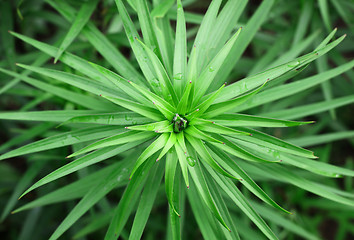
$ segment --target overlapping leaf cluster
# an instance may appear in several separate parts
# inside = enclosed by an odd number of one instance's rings
[[[163,18],[168,8],[163,4],[150,13],[147,2],[142,0],[131,1],[131,5],[137,13],[142,33],[141,38],[122,0],[115,0],[128,39],[139,65],[142,75],[109,43],[93,24],[83,24],[88,21],[87,12],[92,13],[95,4],[84,4],[61,47],[57,48],[16,33],[11,34],[75,69],[79,74],[21,64],[16,65],[27,70],[71,85],[96,95],[90,96],[74,92],[4,69],[0,70],[31,85],[67,99],[90,110],[31,112],[20,115],[15,113],[1,113],[1,118],[33,120],[44,118],[48,121],[59,122],[63,125],[90,123],[106,125],[75,130],[38,141],[4,154],[0,158],[3,159],[93,140],[98,140],[68,156],[76,159],[44,177],[24,192],[22,196],[39,187],[71,173],[119,154],[144,146],[138,158],[120,162],[91,176],[77,184],[81,186],[88,185],[87,189],[77,194],[83,197],[50,238],[57,239],[88,210],[115,187],[123,185],[121,179],[129,168],[130,182],[113,215],[105,239],[116,239],[120,234],[132,208],[128,203],[138,201],[135,195],[146,182],[142,196],[147,202],[147,210],[139,206],[131,234],[132,239],[140,238],[154,200],[147,197],[157,193],[153,186],[165,176],[165,189],[170,208],[173,238],[180,239],[180,214],[182,207],[179,203],[182,193],[180,184],[183,180],[187,188],[188,197],[192,205],[197,203],[192,198],[200,200],[201,206],[209,209],[205,216],[211,213],[228,231],[223,232],[225,238],[233,239],[239,238],[219,188],[240,208],[269,239],[277,239],[277,237],[235,185],[235,181],[239,182],[262,201],[282,211],[289,213],[276,203],[247,175],[247,171],[263,171],[273,177],[293,184],[334,201],[353,206],[353,202],[331,190],[321,187],[294,174],[282,165],[290,165],[330,177],[353,176],[353,171],[317,162],[312,152],[254,129],[258,127],[291,127],[311,123],[277,119],[272,117],[287,117],[292,118],[307,109],[292,109],[264,117],[241,114],[236,112],[288,96],[304,90],[351,69],[354,65],[354,60],[336,68],[303,80],[262,91],[271,81],[283,81],[297,75],[310,63],[337,46],[345,36],[330,42],[337,30],[332,31],[313,52],[228,85],[224,83],[261,21],[265,12],[269,11],[274,1],[264,1],[246,27],[238,30],[228,39],[241,12],[233,13],[234,9],[243,5],[242,1],[228,1],[220,13],[221,0],[213,0],[201,24],[189,55],[188,50],[185,18],[181,1],[177,0],[177,14],[176,31],[173,35],[167,27],[168,20]],[[81,30],[86,37],[109,60],[118,73],[68,53],[65,49]],[[63,1],[47,1],[70,21],[75,18],[75,11]],[[18,211],[34,207],[59,195],[54,193],[21,207]],[[334,107],[354,101],[352,95],[332,103]],[[100,178],[98,185],[90,183]],[[225,24],[232,14],[233,19]]]

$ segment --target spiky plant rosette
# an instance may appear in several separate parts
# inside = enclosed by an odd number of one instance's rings
[[[249,42],[249,38],[263,11],[269,10],[272,1],[264,1],[255,15],[255,20],[249,23],[244,30],[240,28],[226,41],[235,26],[224,22],[234,8],[232,1],[227,2],[221,13],[217,15],[222,1],[212,1],[200,27],[189,55],[187,50],[186,24],[181,1],[177,0],[177,18],[175,35],[165,29],[166,23],[161,16],[161,12],[150,12],[146,1],[135,1],[135,9],[138,15],[143,38],[140,37],[121,0],[117,0],[116,4],[128,39],[143,76],[117,51],[91,23],[82,29],[84,34],[110,62],[119,74],[67,52],[57,48],[16,33],[12,34],[73,68],[82,74],[76,74],[50,69],[18,64],[22,68],[68,84],[94,94],[90,96],[64,89],[3,69],[1,71],[81,105],[90,110],[54,111],[25,113],[18,119],[62,122],[61,126],[76,126],[80,124],[91,124],[89,128],[81,128],[32,143],[2,155],[2,159],[79,143],[97,140],[68,156],[78,158],[46,176],[30,187],[21,197],[43,185],[76,171],[133,149],[137,153],[143,147],[137,159],[128,159],[123,165],[117,165],[97,175],[97,184],[90,189],[54,233],[50,239],[56,239],[96,203],[121,183],[121,176],[126,176],[128,169],[130,181],[115,211],[106,235],[106,239],[116,239],[120,234],[132,209],[129,205],[138,189],[146,182],[149,187],[159,184],[164,174],[166,195],[169,203],[173,237],[180,239],[180,196],[185,191],[198,192],[202,206],[206,206],[223,227],[228,230],[224,232],[226,238],[237,239],[238,235],[221,195],[215,192],[221,189],[254,223],[270,240],[278,238],[254,209],[234,183],[239,182],[262,201],[284,212],[289,213],[270,198],[246,173],[248,169],[263,172],[278,180],[290,183],[337,202],[353,206],[353,202],[335,192],[294,174],[286,166],[290,165],[329,177],[352,176],[352,171],[316,161],[313,152],[266,134],[254,128],[265,127],[294,127],[309,123],[242,114],[238,112],[305,90],[353,67],[353,61],[326,72],[297,82],[263,90],[272,82],[282,82],[300,73],[308,64],[329,51],[343,40],[344,36],[330,42],[336,31],[335,29],[313,52],[260,73],[228,85],[224,83],[240,55]],[[75,11],[63,2],[47,1],[69,20],[74,18]],[[14,212],[37,206],[29,203]],[[9,119],[17,118],[7,112]],[[91,126],[97,123],[104,126]],[[180,182],[186,185],[181,189]],[[282,112],[279,116],[288,116]]]

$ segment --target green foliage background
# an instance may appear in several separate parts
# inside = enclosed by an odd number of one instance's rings
[[[35,73],[36,67],[58,70],[80,76],[85,75],[63,63],[60,59],[54,65],[53,58],[28,44],[29,37],[59,48],[67,34],[74,40],[65,42],[68,51],[86,60],[119,73],[123,61],[131,63],[132,69],[127,71],[133,80],[141,72],[124,30],[122,20],[114,0],[96,1],[58,1],[26,0],[12,1],[2,0],[0,4],[1,41],[0,48],[0,95],[1,159],[9,158],[0,162],[0,208],[1,214],[0,239],[48,239],[85,194],[91,191],[93,196],[105,190],[100,184],[115,167],[123,172],[117,185],[62,235],[60,239],[103,239],[110,223],[116,207],[124,193],[134,162],[146,146],[137,141],[135,150],[125,151],[109,159],[82,169],[34,190],[19,200],[21,194],[43,177],[72,160],[64,158],[98,139],[117,134],[123,130],[114,126],[104,125],[91,137],[87,137],[88,143],[78,142],[70,136],[52,142],[63,147],[25,155],[17,154],[11,155],[10,151],[38,140],[85,127],[93,127],[98,125],[72,122],[56,128],[60,124],[91,108],[94,113],[103,108],[119,109],[114,105],[100,100],[93,94],[39,73]],[[304,68],[293,71],[295,76],[289,79],[279,78],[266,84],[259,95],[237,108],[237,112],[253,115],[300,121],[317,121],[313,124],[286,128],[257,128],[266,133],[313,151],[320,162],[335,165],[343,168],[310,166],[303,162],[292,164],[300,168],[288,165],[291,175],[274,171],[272,167],[255,165],[244,162],[239,163],[258,185],[277,203],[293,214],[289,215],[263,203],[240,183],[235,184],[279,239],[350,239],[354,237],[353,184],[353,156],[354,132],[353,128],[354,76],[353,66],[354,36],[354,2],[345,0],[263,1],[231,1],[223,1],[222,6],[230,2],[235,3],[229,18],[225,18],[225,24],[246,32],[242,37],[243,43],[236,55],[230,56],[227,61],[237,63],[229,69],[231,74],[219,73],[219,82],[227,80],[228,84],[292,60],[312,51],[332,32],[332,41],[347,33],[345,38],[339,45]],[[143,239],[172,238],[174,226],[166,196],[163,175],[162,163],[153,169],[145,184],[137,184],[136,194],[132,195],[121,208],[127,223],[120,225],[121,239],[137,239],[142,233]],[[182,229],[181,234],[182,239],[237,239],[237,233],[226,231],[213,216],[195,190],[186,193],[185,189],[180,191]],[[266,237],[220,188],[217,182],[205,171],[206,182],[217,205],[226,207],[230,214],[227,219],[231,219],[241,239],[266,239]],[[194,39],[209,5],[208,1],[182,0],[187,25],[188,53],[193,46]],[[174,1],[156,1],[149,6],[157,20],[153,23],[167,28],[164,21],[171,20],[171,27],[175,32],[177,11]],[[134,9],[137,1],[123,1],[137,29],[142,21]],[[79,110],[71,115],[49,114],[31,116],[30,112],[46,110]],[[296,82],[292,88],[270,92],[277,87]],[[211,44],[218,36],[206,35],[207,44]],[[241,15],[237,22],[231,21],[237,14]],[[176,183],[175,188],[186,188],[182,184]],[[309,82],[298,81],[313,76]],[[319,185],[327,191],[315,190]],[[225,42],[231,35],[222,36]],[[175,47],[166,46],[166,52]],[[8,29],[22,35],[11,34]],[[132,121],[128,114],[124,120]],[[74,25],[75,18],[82,20]],[[19,67],[15,63],[25,64]],[[166,65],[166,69],[174,67]]]

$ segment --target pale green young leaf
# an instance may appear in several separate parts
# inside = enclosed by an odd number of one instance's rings
[[[208,110],[202,116],[202,118],[211,118],[219,115],[228,111],[245,102],[251,98],[256,94],[264,87],[268,80],[264,83],[264,84],[257,89],[246,94],[240,97],[227,101],[219,103],[214,104],[210,106]]]
[[[130,83],[133,87],[139,91],[144,95],[150,100],[151,100],[156,107],[167,119],[172,120],[176,108],[162,98],[148,90],[135,84],[132,82],[130,82]]]
[[[92,0],[94,1],[89,1],[83,4],[82,5],[75,18],[69,30],[61,44],[57,53],[55,57],[54,63],[56,63],[58,59],[59,59],[61,55],[74,40],[79,34],[82,29],[89,20],[92,14],[95,9],[98,2],[98,0]]]
[[[136,171],[148,158],[161,149],[165,146],[169,138],[170,133],[161,133],[159,137],[144,150],[135,163],[134,167],[130,175],[130,178],[133,178],[132,177]],[[156,162],[160,161],[159,160],[157,157]]]
[[[337,28],[334,28],[324,40],[316,47],[315,51],[316,51],[326,46],[330,40],[331,41],[334,37],[335,33],[337,32]]]
[[[227,172],[222,168],[220,166],[212,157],[201,140],[192,136],[188,134],[185,135],[188,141],[193,147],[196,150],[202,161],[204,161],[209,165],[216,171],[220,174],[230,178],[236,179],[238,178],[236,178]],[[190,167],[189,170],[191,169]]]
[[[115,97],[103,96],[102,94],[102,97],[114,103],[123,107],[139,114],[146,117],[156,121],[160,121],[163,120],[163,116],[162,115],[157,109],[151,108],[135,102],[121,98]]]
[[[167,0],[165,1],[159,1],[161,2],[157,4],[151,12],[151,16],[154,18],[160,18],[164,17],[167,12],[173,5],[175,1],[176,0]]]
[[[220,214],[220,212],[218,208],[215,204],[215,202],[210,193],[210,191],[206,182],[203,174],[200,168],[200,166],[198,162],[197,161],[196,166],[192,167],[189,167],[189,171],[191,175],[197,189],[202,199],[209,209],[218,220],[226,229],[230,231],[229,227],[226,224],[224,220]]]
[[[186,86],[184,90],[183,94],[177,106],[177,112],[183,115],[188,111],[191,106],[190,105],[189,99],[191,99],[191,92],[193,88],[193,84],[191,80]]]
[[[193,101],[194,105],[199,102],[201,98],[206,92],[211,84],[216,82],[217,81],[212,82],[217,74],[218,74],[219,70],[224,63],[226,58],[229,56],[231,48],[233,47],[241,31],[241,27],[225,45],[218,53],[210,62],[201,73],[199,77],[198,77],[196,81],[196,85],[194,93],[194,97]]]
[[[173,65],[174,43],[174,34],[170,21],[166,15],[159,17],[154,17],[153,19],[153,23],[156,30],[157,39],[159,44],[163,64],[168,75],[171,79],[173,78],[172,71]],[[165,2],[161,2],[162,4],[166,4]]]
[[[186,153],[183,149],[182,151],[182,147],[181,147],[179,142],[178,141],[175,145],[175,148],[178,158],[182,173],[185,183],[187,187],[188,189],[189,187],[188,168]]]
[[[162,150],[160,154],[159,155],[157,160],[163,159],[162,158],[175,144],[177,140],[176,135],[174,132],[171,132],[170,136]]]
[[[134,112],[120,112],[118,113],[109,113],[97,114],[85,115],[71,118],[61,124],[60,126],[73,123],[101,124],[104,125],[118,125],[123,126],[141,124],[151,123],[153,120],[150,119],[142,116],[141,115]]]
[[[207,132],[213,133],[217,132],[218,134],[229,135],[251,135],[250,133],[242,131],[236,130],[235,129],[223,126],[211,121],[202,119],[195,119],[188,125],[192,125],[190,126],[196,125],[199,130]]]
[[[136,37],[136,41],[138,41],[146,52],[148,56],[154,67],[157,79],[158,79],[159,88],[160,88],[165,100],[172,103],[173,103],[175,106],[178,102],[175,90],[173,87],[171,80],[168,75],[164,66],[153,51],[137,38]],[[157,94],[159,93],[158,91]]]
[[[233,142],[229,141],[227,138],[223,137],[220,135],[214,135],[214,138],[224,142],[226,144],[218,144],[217,146],[221,149],[237,157],[248,161],[266,163],[274,163],[279,162],[279,160],[273,161],[267,160],[257,156],[251,153],[245,149],[241,147]]]
[[[199,139],[210,142],[220,143],[223,144],[223,142],[216,139],[210,136],[199,129],[195,126],[192,125],[183,131],[187,134],[188,134],[193,137]]]
[[[146,0],[132,0],[135,4],[136,9],[139,20],[140,26],[142,33],[144,41],[147,45],[147,46],[151,48],[156,55],[161,59],[160,54],[159,46],[158,44],[156,35],[155,30],[152,23],[152,19],[149,10],[148,5]]]
[[[187,78],[186,74],[187,70],[187,47],[186,30],[186,26],[183,8],[181,0],[177,0],[177,14],[176,33],[175,46],[174,50],[173,73],[173,84],[178,98],[181,98],[183,95],[183,90],[187,84]]]
[[[178,158],[175,151],[171,151],[166,154],[165,174],[165,188],[166,194],[169,204],[172,209],[174,213],[171,214],[177,214],[175,215],[180,216],[174,204],[173,199],[174,192],[178,190],[174,189],[174,184],[177,179],[175,180],[176,171]]]
[[[195,53],[192,49],[191,58],[191,63],[196,62],[195,69],[192,68],[189,62],[188,70],[188,74],[190,77],[192,71],[195,72],[196,76],[201,72],[203,64],[205,60],[207,47],[209,38],[211,37],[211,34],[216,21],[217,16],[220,6],[222,2],[221,0],[215,0],[217,1],[212,1],[208,8],[208,9],[204,16],[196,37],[195,38],[193,46],[195,47]]]
[[[140,94],[129,84],[129,80],[127,80],[115,73],[99,65],[90,62],[90,65],[94,67],[96,69],[106,78],[125,93],[126,94],[132,98],[137,100],[138,101],[142,104],[149,106],[151,106],[148,101],[145,100],[147,99]]]
[[[166,132],[174,130],[170,127],[171,123],[171,122],[167,120],[162,120],[164,121],[156,122],[144,125],[140,125],[130,126],[126,127],[126,129],[142,131],[147,131],[162,132]]]
[[[141,140],[145,140],[151,138],[157,134],[153,132],[147,132],[129,131],[125,131],[127,132],[120,133],[103,139],[93,143],[68,156],[67,158],[69,158],[77,156],[97,149],[112,146],[119,145],[127,143]]]
[[[216,97],[220,94],[222,90],[225,86],[225,84],[223,84],[220,88],[211,95],[205,100],[203,102],[196,106],[196,109],[199,111],[196,111],[189,115],[189,121],[191,121],[195,118],[199,117],[201,115],[206,111],[207,111],[211,104],[215,101]]]
[[[136,39],[139,35],[124,5],[121,0],[116,0],[115,2],[117,6],[120,16],[122,20],[126,35],[129,41],[131,47],[137,60],[142,71],[147,81],[152,88],[155,92],[160,93],[158,88],[159,86],[155,76],[155,71],[153,66],[151,62],[147,60],[148,56],[147,54],[141,45]],[[135,78],[131,79],[132,80]]]

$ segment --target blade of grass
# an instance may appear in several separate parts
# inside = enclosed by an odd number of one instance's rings
[[[199,193],[202,199],[209,209],[221,224],[229,231],[230,231],[229,227],[226,224],[224,220],[220,214],[220,212],[218,208],[215,204],[215,202],[210,193],[209,187],[208,186],[205,180],[205,178],[201,170],[198,162],[197,161],[196,166],[192,167],[189,167],[189,171],[195,184],[195,186]]]
[[[325,111],[336,108],[353,103],[354,101],[354,95],[350,95],[352,96],[347,96],[339,98],[329,101],[324,101],[303,106],[290,109],[282,110],[279,111],[262,114],[264,116],[274,117],[276,118],[280,117],[289,119],[293,119],[300,118],[302,117],[311,115]]]
[[[242,126],[253,127],[286,127],[301,126],[301,125],[313,123],[313,121],[303,122],[284,120],[277,119],[271,118],[241,114],[231,113],[233,114],[222,114],[218,116],[213,117],[212,121],[215,121],[215,124],[218,124],[231,127],[238,127]]]
[[[31,121],[40,121],[59,122],[63,122],[69,119],[74,117],[92,114],[102,113],[102,111],[90,110],[54,110],[50,111],[44,111],[22,112],[0,112],[0,119],[12,120]]]
[[[21,195],[20,198],[37,188],[55,180],[62,177],[74,172],[91,165],[107,159],[127,150],[135,147],[144,142],[146,140],[142,140],[132,143],[128,143],[124,145],[118,147],[112,146],[107,148],[101,149],[89,154],[84,156],[57,169],[41,179],[34,184]]]
[[[136,162],[132,171],[130,175],[130,179],[132,178],[134,174],[145,161],[152,155],[158,151],[165,146],[169,138],[170,133],[163,133],[152,143],[147,147],[139,157]],[[159,160],[157,157],[156,162],[160,161]]]
[[[94,150],[111,146],[114,146],[141,140],[145,140],[153,137],[157,134],[153,132],[145,132],[131,131],[127,131],[103,139],[93,143],[66,157],[69,158],[74,157]]]
[[[152,120],[142,116],[139,114],[132,112],[120,112],[118,113],[112,113],[96,114],[80,116],[71,118],[68,120],[62,123],[60,126],[72,123],[84,123],[93,124],[114,125],[119,125],[123,126],[150,123]]]
[[[72,23],[70,28],[64,39],[61,44],[57,53],[54,60],[55,64],[60,57],[60,56],[75,39],[89,20],[92,14],[95,9],[98,2],[98,0],[95,0],[84,3],[81,7]]]
[[[250,191],[256,196],[263,201],[271,206],[284,212],[290,214],[290,212],[286,210],[279,205],[272,199],[254,182],[252,178],[248,176],[246,172],[233,160],[224,152],[218,148],[210,144],[207,145],[210,149],[212,154],[224,168],[229,169],[229,171],[233,173],[233,175],[243,180],[239,182],[241,183]]]
[[[137,211],[136,212],[133,224],[130,232],[129,239],[133,240],[136,239],[141,239],[146,224],[150,214],[159,189],[164,171],[163,170],[163,164],[159,164],[158,168],[153,168],[150,173],[145,185],[143,192],[141,196]]]
[[[75,130],[65,133],[63,133],[46,138],[40,140],[26,145],[19,148],[6,153],[0,156],[0,160],[14,157],[31,153],[43,151],[47,150],[61,147],[71,145],[96,139],[109,136],[122,132],[124,128],[118,128],[114,126],[101,126],[97,127],[87,128]]]
[[[156,121],[160,121],[163,120],[163,117],[161,113],[157,110],[153,108],[148,107],[138,103],[128,100],[122,98],[105,96],[102,95],[102,97],[114,103],[127,109],[137,113],[148,118]]]
[[[351,61],[338,67],[324,72],[295,82],[286,84],[269,89],[264,91],[253,97],[250,101],[245,103],[241,106],[234,108],[233,111],[242,111],[266,103],[273,101],[299,93],[317,85],[337,76],[345,72],[354,67],[354,61]]]
[[[220,186],[233,201],[252,221],[263,233],[266,236],[270,239],[278,239],[277,237],[265,222],[258,214],[236,186],[235,186],[231,180],[217,174],[211,169],[208,165],[204,164],[205,167],[219,186]]]
[[[173,211],[169,214],[174,214],[180,217],[180,215],[177,210],[174,203],[173,198],[174,200],[174,192],[179,190],[174,189],[175,181],[180,180],[178,179],[175,180],[176,170],[178,158],[175,152],[171,151],[166,154],[165,179],[165,188],[166,194],[169,204],[169,205]]]
[[[234,83],[224,88],[223,94],[217,98],[216,102],[220,102],[237,96],[257,87],[263,84],[266,79],[270,79],[268,80],[271,81],[292,70],[297,69],[310,63],[326,53],[332,49],[340,43],[344,39],[346,35],[345,35],[328,44],[324,46],[318,46],[321,48],[316,48],[314,52],[304,55],[293,60],[289,62],[268,70],[260,73],[254,76],[248,77]],[[329,41],[328,37],[323,42],[324,44],[327,40]],[[332,36],[333,31],[329,36]],[[266,1],[262,2],[265,3]]]
[[[100,101],[91,97],[86,96],[78,93],[48,84],[29,77],[5,70],[5,69],[0,68],[0,71],[7,74],[20,79],[25,82],[37,88],[50,93],[67,100],[92,110],[113,110],[117,108],[114,105],[107,102]]]
[[[133,66],[117,49],[95,26],[92,22],[88,22],[82,30],[82,32],[95,48],[121,75],[129,80],[135,79],[143,84],[146,82],[141,75]],[[48,3],[61,14],[70,22],[74,20],[76,13],[74,9],[68,4],[62,0],[51,1],[53,0],[46,0],[47,4]]]
[[[120,235],[130,215],[134,205],[132,203],[134,198],[138,199],[140,195],[141,190],[144,185],[144,183],[149,175],[151,168],[158,168],[160,163],[153,164],[155,163],[154,159],[158,156],[154,155],[149,160],[144,162],[141,168],[137,169],[135,176],[129,183],[123,195],[114,211],[113,217],[111,221],[108,229],[105,236],[104,240],[116,240]]]
[[[186,73],[187,69],[187,46],[186,29],[186,25],[183,8],[181,0],[177,0],[177,14],[176,33],[175,46],[174,50],[173,73],[173,84],[178,98],[182,98],[184,86],[188,84],[187,79]]]
[[[236,43],[231,50],[229,55],[225,60],[225,64],[220,68],[217,81],[214,82],[217,86],[226,81],[228,76],[253,38],[260,27],[269,15],[269,12],[274,4],[274,0],[264,0],[261,4],[256,11],[249,20],[241,34]],[[263,78],[266,79],[268,78]]]
[[[68,229],[83,215],[92,207],[103,197],[116,187],[117,183],[117,179],[121,174],[123,170],[122,166],[119,166],[109,175],[102,179],[92,188],[90,190],[81,200],[67,216],[58,227],[49,239],[52,240],[56,240]]]

